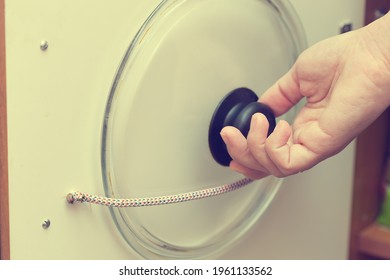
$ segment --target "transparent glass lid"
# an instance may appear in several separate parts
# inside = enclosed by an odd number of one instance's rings
[[[208,142],[209,124],[216,106],[227,93],[239,87],[248,87],[259,95],[289,69],[304,46],[303,33],[291,7],[283,1],[237,0],[170,0],[161,2],[142,26],[130,45],[116,74],[107,104],[102,137],[102,170],[106,196],[121,198],[160,196],[194,191],[240,180],[241,176],[215,162],[209,151]],[[112,216],[120,232],[130,246],[144,258],[208,258],[220,253],[246,232],[268,206],[278,189],[280,180],[272,176],[252,183],[242,189],[215,197],[168,205],[133,208],[111,209]],[[283,115],[285,119],[291,120],[292,115]]]

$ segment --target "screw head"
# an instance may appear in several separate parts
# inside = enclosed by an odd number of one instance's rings
[[[48,229],[50,227],[51,223],[52,222],[48,219],[47,219],[43,221],[42,226],[43,229]]]
[[[351,22],[347,22],[349,23],[344,23],[340,28],[340,34],[348,32],[352,30],[353,28],[353,26]]]
[[[48,49],[48,45],[49,46],[47,41],[42,41],[40,44],[40,48],[42,51],[46,51]]]

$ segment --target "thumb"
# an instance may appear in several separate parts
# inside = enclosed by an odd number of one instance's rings
[[[271,107],[276,116],[279,116],[285,113],[302,99],[302,95],[300,91],[298,79],[296,75],[295,66],[282,77],[272,86],[267,90],[264,93],[259,99],[258,101],[266,104]]]

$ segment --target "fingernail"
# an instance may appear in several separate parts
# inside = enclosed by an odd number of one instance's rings
[[[227,145],[228,145],[230,141],[229,138],[226,133],[222,130],[220,133],[221,137],[225,143]]]
[[[255,127],[258,125],[259,119],[259,113],[255,113],[257,114],[252,115],[251,122],[251,128],[252,126]]]

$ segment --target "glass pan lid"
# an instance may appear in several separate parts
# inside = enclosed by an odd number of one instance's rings
[[[230,91],[239,87],[248,87],[259,95],[289,69],[304,45],[302,32],[290,6],[283,1],[237,0],[168,0],[161,3],[146,21],[130,44],[117,73],[108,99],[102,137],[102,170],[106,196],[122,198],[157,196],[188,192],[233,182],[243,177],[217,164],[210,154],[208,144],[208,132],[210,120],[219,101]],[[124,209],[110,209],[117,227],[129,245],[144,258],[207,258],[221,252],[246,232],[265,210],[278,190],[280,179],[269,177],[252,183],[247,187],[227,194],[205,199],[169,205]],[[287,114],[283,118],[291,121],[292,116]]]

